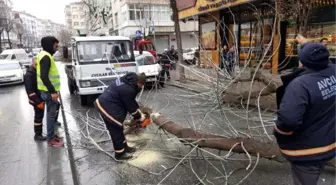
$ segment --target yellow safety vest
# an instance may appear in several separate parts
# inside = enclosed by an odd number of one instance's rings
[[[55,91],[59,91],[60,89],[60,78],[57,67],[55,63],[54,59],[51,54],[45,51],[41,51],[37,56],[36,58],[36,62],[37,82],[38,90],[43,91],[48,91],[47,87],[46,87],[42,81],[40,76],[41,74],[40,62],[43,57],[47,56],[50,58],[51,66],[50,64],[49,75],[49,79],[51,82],[55,89]]]

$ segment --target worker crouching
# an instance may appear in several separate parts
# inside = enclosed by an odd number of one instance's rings
[[[124,128],[123,123],[128,113],[130,113],[133,117],[138,122],[140,127],[144,123],[148,122],[149,116],[147,113],[142,113],[136,100],[137,95],[143,87],[146,82],[146,75],[143,73],[139,75],[135,73],[129,73],[119,79],[115,80],[105,91],[95,102],[95,105],[102,117],[110,134],[113,144],[115,152],[115,158],[118,160],[127,160],[133,158],[130,154],[135,152],[137,150],[127,145],[124,133]]]

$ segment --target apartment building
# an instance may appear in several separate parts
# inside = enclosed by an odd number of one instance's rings
[[[82,34],[86,34],[90,28],[89,15],[90,17],[89,9],[86,5],[80,2],[73,2],[66,6],[64,11],[65,15],[65,17],[66,27],[71,31],[73,35],[78,35],[78,31],[79,32]]]
[[[171,19],[172,11],[170,7],[169,0],[110,0],[112,7],[111,17],[109,21],[109,31],[111,35],[132,36],[139,30],[155,43],[156,48],[159,53],[173,45],[176,47],[176,38],[174,28],[174,23]],[[183,48],[198,47],[198,39],[196,39],[196,35],[198,35],[198,22],[192,21],[184,23],[180,23],[182,35],[182,42]]]
[[[26,12],[18,12],[22,21],[24,34],[23,35],[23,45],[29,48],[37,47],[39,45],[37,29],[37,18],[34,16]]]

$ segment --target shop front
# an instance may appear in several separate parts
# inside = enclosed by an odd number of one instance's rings
[[[221,18],[221,10],[229,7],[233,7],[244,3],[253,2],[253,0],[187,0],[183,1],[177,1],[179,12],[179,18],[183,20],[184,19],[198,19],[199,21],[200,59],[201,65],[205,67],[219,66],[220,62],[220,51],[223,45],[223,39],[221,34],[223,31],[223,26]]]
[[[279,20],[275,15],[275,1],[271,0],[186,0],[179,4],[179,19],[199,19],[200,59],[204,66],[219,66],[220,60],[220,51],[224,46],[233,47],[237,51],[236,60],[242,66],[256,67],[259,63],[264,69],[271,69],[272,73],[278,73],[279,71],[298,66],[299,64],[297,55],[299,46],[295,45],[294,38],[298,33],[295,23],[290,23],[289,21]],[[336,54],[336,44],[335,1],[321,0],[317,0],[312,9],[308,24],[308,30],[306,35],[310,41],[318,42],[323,38],[327,38],[329,42],[328,47],[331,53],[331,59],[335,58]]]
[[[276,37],[277,32],[275,24],[275,11],[273,1],[255,1],[250,3],[236,6],[229,9],[224,9],[220,11],[220,21],[222,25],[221,34],[221,47],[227,46],[227,47],[236,49],[238,53],[237,60],[241,66],[245,66],[254,67],[260,64],[262,68],[271,69],[274,62],[276,50],[274,50],[279,43]]]

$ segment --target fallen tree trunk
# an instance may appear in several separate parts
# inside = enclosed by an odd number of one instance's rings
[[[246,153],[247,152],[252,156],[256,156],[259,154],[260,157],[276,161],[281,163],[288,162],[283,158],[278,145],[274,142],[264,142],[256,139],[250,138],[227,138],[220,136],[213,135],[200,133],[189,128],[185,128],[171,121],[164,116],[158,114],[154,114],[152,118],[153,123],[171,134],[172,134],[181,139],[182,142],[186,141],[187,142],[196,144],[200,147],[216,149],[227,151],[230,151],[232,148],[232,152],[237,153]],[[153,112],[150,108],[142,107],[142,111],[152,114]],[[327,165],[336,168],[335,160],[331,160]]]
[[[270,142],[268,143],[259,141],[252,138],[227,138],[210,134],[206,134],[200,133],[189,128],[185,128],[173,122],[168,120],[165,116],[154,116],[152,119],[155,124],[161,128],[165,130],[179,138],[191,143],[197,144],[200,147],[210,148],[228,151],[234,146],[236,146],[232,150],[232,152],[237,153],[245,153],[243,148],[244,147],[250,155],[255,156],[259,153],[260,157],[266,158],[280,162],[284,162],[286,161],[282,156],[278,147],[275,143]],[[242,147],[241,143],[244,143]]]

